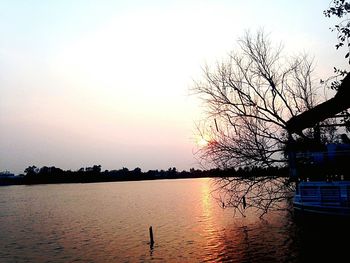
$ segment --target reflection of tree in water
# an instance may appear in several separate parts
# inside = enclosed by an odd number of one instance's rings
[[[301,262],[334,262],[343,262],[348,256],[348,242],[347,240],[350,235],[350,227],[345,225],[347,222],[340,224],[338,220],[336,224],[327,219],[323,220],[311,218],[296,218],[294,214],[289,212],[284,211],[277,213],[269,213],[264,220],[250,217],[240,218],[235,217],[225,228],[215,232],[216,236],[211,237],[217,244],[208,248],[206,255],[203,261],[208,262],[290,262],[296,263]],[[345,241],[341,240],[345,237]]]
[[[285,212],[281,213],[269,214],[267,220],[256,219],[255,221],[248,218],[235,218],[234,223],[230,225],[220,233],[220,237],[216,238],[220,241],[219,251],[215,253],[221,257],[217,259],[221,262],[298,262],[296,250],[297,248],[294,243],[295,237],[294,232],[294,225],[289,214]]]
[[[249,262],[252,261],[251,251],[249,239],[249,233],[248,226],[243,226],[242,228],[244,235],[244,242],[246,245],[246,246],[247,256],[246,254],[247,259]]]

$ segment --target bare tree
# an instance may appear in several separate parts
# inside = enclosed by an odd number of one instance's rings
[[[199,95],[206,105],[208,110],[208,115],[205,123],[209,125],[201,126],[201,135],[208,134],[210,138],[207,145],[201,149],[199,153],[202,158],[222,168],[231,167],[238,167],[254,165],[261,166],[268,166],[285,162],[283,155],[283,147],[288,141],[288,135],[286,131],[286,123],[292,117],[313,107],[315,103],[316,90],[313,85],[311,74],[313,70],[312,61],[308,60],[307,56],[295,57],[288,60],[283,56],[281,46],[273,47],[264,32],[260,31],[254,36],[247,32],[239,42],[239,50],[231,53],[227,61],[217,64],[216,68],[212,69],[206,66],[203,71],[203,80],[195,83],[193,89],[195,93]],[[303,137],[308,137],[308,133],[299,133]]]
[[[254,35],[248,32],[238,41],[238,48],[229,55],[227,60],[217,64],[214,69],[207,66],[203,69],[203,80],[194,83],[193,90],[205,103],[207,110],[207,117],[199,128],[199,133],[207,140],[207,144],[198,150],[198,154],[201,160],[208,164],[225,169],[231,167],[249,167],[253,166],[268,167],[285,163],[286,159],[284,152],[288,142],[292,137],[287,131],[287,122],[290,118],[314,107],[317,91],[312,80],[313,63],[306,55],[288,58],[283,53],[282,45],[274,46],[263,31],[259,31]],[[281,200],[291,197],[291,185],[287,183],[288,178],[281,178],[277,180],[271,177],[247,178],[221,178],[216,182],[220,190],[220,201],[225,206],[235,207],[237,211],[243,212],[242,207],[254,207],[260,210],[263,214],[272,208],[281,208],[278,204]],[[308,129],[298,132],[298,136],[305,139],[313,139],[314,133]]]

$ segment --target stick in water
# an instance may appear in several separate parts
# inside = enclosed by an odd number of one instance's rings
[[[153,230],[151,225],[149,229],[150,239],[150,246],[153,247],[154,241],[153,234]]]

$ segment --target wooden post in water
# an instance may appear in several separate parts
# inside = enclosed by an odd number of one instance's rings
[[[154,244],[153,231],[152,226],[149,227],[150,241],[150,246],[152,249]]]

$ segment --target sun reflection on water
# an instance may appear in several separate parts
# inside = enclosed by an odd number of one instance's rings
[[[203,214],[204,215],[208,218],[211,218],[212,212],[212,198],[209,181],[208,181],[202,185],[201,192],[201,198]]]
[[[212,196],[212,179],[197,179],[147,181],[141,182],[88,184],[70,185],[24,186],[4,188],[0,189],[0,200],[7,200],[0,203],[0,209],[3,215],[0,219],[0,233],[4,233],[0,238],[0,262],[13,262],[14,257],[23,262],[41,262],[45,261],[60,262],[76,261],[87,262],[240,262],[299,262],[300,241],[296,236],[299,232],[289,217],[283,214],[269,214],[266,221],[254,217],[247,213],[247,217],[234,216],[231,208],[222,209]],[[154,227],[155,246],[150,251],[148,231],[150,224]],[[314,240],[314,235],[305,240],[315,242],[319,239],[323,242],[331,239],[322,237],[323,231]]]
[[[205,183],[202,184],[201,191],[201,210],[200,227],[201,225],[200,233],[202,233],[204,245],[203,250],[203,262],[211,262],[220,258],[219,254],[223,245],[220,236],[217,221],[221,220],[220,219],[220,210],[214,200],[211,191],[212,191],[209,178]]]

